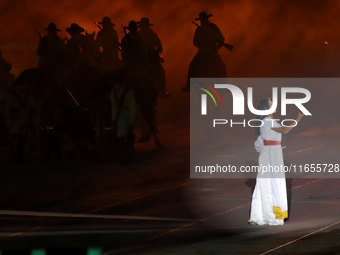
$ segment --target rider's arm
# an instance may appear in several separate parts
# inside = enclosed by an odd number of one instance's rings
[[[37,54],[40,58],[44,56],[45,54],[45,48],[43,40],[45,39],[41,38],[38,45],[37,50],[36,54],[37,52]]]
[[[202,29],[203,28],[199,27],[195,30],[195,32],[193,40],[193,44],[197,47],[199,48],[201,46],[202,42]]]

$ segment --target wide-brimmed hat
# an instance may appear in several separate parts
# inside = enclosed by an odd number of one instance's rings
[[[199,12],[199,17],[194,20],[207,20],[214,15],[210,14],[209,15],[205,12],[201,12],[200,14]]]
[[[70,33],[80,33],[85,31],[84,29],[77,24],[76,23],[72,23],[70,27],[66,28],[66,31]]]
[[[112,27],[116,25],[110,21],[112,20],[108,17],[104,17],[102,21],[100,22],[98,22],[98,24],[107,25]]]
[[[137,24],[134,20],[132,20],[129,22],[129,26],[128,27],[124,27],[124,28],[129,30],[130,31],[137,31],[140,26],[138,25]]]
[[[57,30],[56,24],[52,22],[51,22],[45,30],[49,31],[53,31],[58,32],[62,30],[58,29]]]
[[[142,18],[141,19],[141,20],[137,22],[138,25],[143,26],[152,26],[154,25],[149,23],[149,18],[144,17]]]

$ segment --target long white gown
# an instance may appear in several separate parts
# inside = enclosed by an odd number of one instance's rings
[[[117,120],[118,112],[118,103],[114,95],[113,89],[110,93],[111,109],[111,116],[112,120],[117,122],[117,127],[116,134],[118,138],[125,136],[128,132],[131,126],[134,131],[138,120],[138,114],[139,116],[137,101],[136,103],[135,97],[132,91],[130,90],[127,92],[123,101],[122,109],[120,109],[119,116]],[[120,98],[122,96],[124,89],[121,89],[117,94],[117,98]]]
[[[252,198],[250,218],[249,223],[259,225],[283,225],[284,219],[288,217],[287,195],[285,175],[283,171],[278,172],[268,172],[264,174],[260,172],[257,173],[256,184]],[[260,134],[254,145],[256,150],[260,153],[259,158],[259,166],[283,167],[284,165],[281,145],[264,145],[263,140],[277,141],[281,142],[282,134],[274,131],[270,128],[275,127],[281,127],[281,125],[267,116],[264,120],[264,125],[260,129]]]

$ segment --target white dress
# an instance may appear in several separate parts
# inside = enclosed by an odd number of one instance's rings
[[[264,174],[260,172],[257,173],[256,184],[252,198],[250,218],[249,222],[250,224],[265,225],[283,225],[284,219],[288,217],[287,197],[285,176],[284,172],[280,170],[280,172],[267,172]],[[281,141],[282,137],[281,133],[276,132],[271,129],[273,127],[281,127],[281,125],[267,116],[264,120],[264,125],[260,129],[260,135],[254,145],[256,150],[260,153],[259,158],[259,168],[264,166],[278,167],[283,168],[284,165],[281,145],[264,145],[263,140],[277,141]]]
[[[138,111],[138,106],[133,93],[130,89],[127,93],[124,98],[122,106],[118,115],[118,103],[114,94],[113,89],[110,93],[111,109],[111,116],[112,120],[117,122],[117,127],[116,134],[118,138],[125,136],[129,131],[129,129],[135,130],[138,119],[139,112]],[[122,96],[124,89],[121,89],[117,94],[118,100]],[[118,120],[117,117],[118,116]]]

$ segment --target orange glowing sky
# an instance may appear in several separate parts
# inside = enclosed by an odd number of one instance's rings
[[[115,0],[82,1],[58,0],[26,0],[18,1],[2,0],[0,13],[1,33],[0,46],[4,56],[13,66],[13,71],[16,75],[26,68],[37,66],[38,59],[35,52],[39,39],[36,28],[45,29],[49,22],[55,22],[59,28],[63,30],[60,34],[61,39],[68,36],[65,30],[71,23],[76,22],[90,32],[99,31],[94,22],[101,21],[103,16],[110,16],[121,39],[124,34],[120,24],[127,25],[130,20],[138,20],[142,17],[149,17],[164,46],[165,68],[169,77],[184,85],[188,66],[197,50],[192,43],[195,27],[191,22],[197,17],[199,12],[204,11],[213,14],[211,21],[218,25],[225,36],[226,42],[235,45],[234,51],[230,52],[223,48],[220,51],[221,57],[227,65],[228,75],[234,77],[333,77],[339,76],[338,66],[340,38],[338,31],[340,1],[288,0],[245,0],[213,1],[151,0],[143,1]]]

